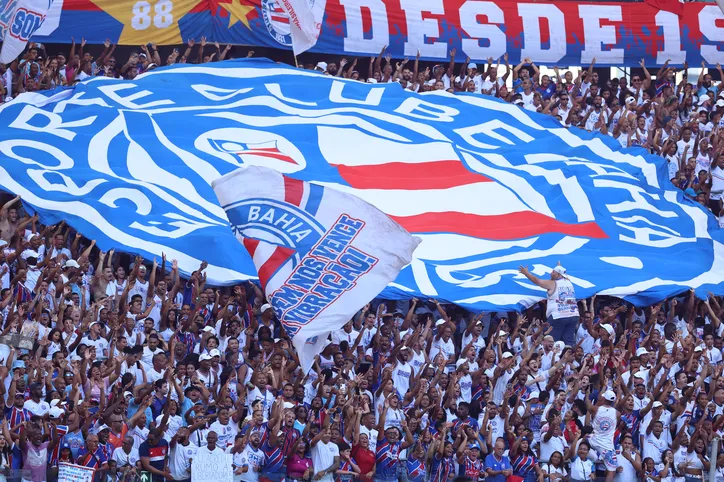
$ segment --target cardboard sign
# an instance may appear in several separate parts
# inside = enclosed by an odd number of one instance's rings
[[[83,466],[61,462],[60,461],[59,466],[58,480],[61,480],[65,482],[93,482],[94,469]]]
[[[233,482],[233,471],[232,466],[233,456],[230,454],[217,453],[219,454],[197,453],[192,460],[191,475],[192,482]]]

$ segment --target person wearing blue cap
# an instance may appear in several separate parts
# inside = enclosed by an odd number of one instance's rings
[[[479,440],[469,440],[467,430],[463,432],[462,439],[457,451],[457,462],[459,465],[459,471],[461,476],[468,477],[470,480],[477,481],[484,469],[483,461],[481,458],[481,448]]]

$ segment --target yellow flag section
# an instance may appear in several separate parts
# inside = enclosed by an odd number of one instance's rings
[[[179,20],[201,4],[206,6],[207,0],[141,0],[137,1],[119,0],[91,0],[94,4],[123,25],[120,37],[114,43],[122,45],[145,45],[152,42],[161,45],[185,43],[187,39],[182,38],[179,26]]]

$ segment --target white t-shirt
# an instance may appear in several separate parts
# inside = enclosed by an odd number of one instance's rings
[[[25,401],[24,408],[26,409],[34,415],[41,416],[41,417],[50,411],[50,407],[48,403],[41,399],[40,402],[36,403],[31,399]]]
[[[434,361],[438,354],[438,353],[442,353],[446,360],[452,357],[454,357],[455,351],[454,345],[452,337],[446,342],[442,338],[436,339],[433,341],[430,353],[430,360]]]
[[[597,450],[601,449],[614,450],[614,435],[617,424],[617,412],[615,408],[607,406],[600,406],[598,409],[593,421],[593,435],[591,439]]]
[[[339,456],[339,450],[337,445],[331,441],[325,444],[320,440],[314,447],[313,445],[311,452],[314,470],[315,474],[331,467],[334,462],[334,458]],[[323,482],[331,482],[333,479],[333,473],[330,472],[320,479],[319,480]]]
[[[717,200],[722,199],[722,194],[724,191],[724,170],[717,166],[713,169],[711,173],[712,179],[712,184],[710,196],[710,199]],[[719,213],[713,213],[718,216]]]
[[[633,481],[637,480],[637,473],[635,468],[627,458],[623,456],[621,449],[616,451],[617,456],[616,456],[618,467],[622,468],[622,472],[617,472],[615,476],[615,482],[626,482]],[[638,454],[632,452],[631,457],[635,460],[641,461]]]
[[[136,295],[142,295],[144,310],[145,310],[147,296],[149,285],[147,281],[137,278],[133,287],[129,289],[128,296],[128,302],[130,302],[132,297]]]
[[[659,439],[652,432],[646,436],[643,447],[643,458],[651,457],[656,465],[662,462],[662,454],[669,446],[666,435],[662,433]]]
[[[237,425],[230,419],[226,425],[221,424],[218,420],[211,424],[208,431],[215,431],[218,437],[217,446],[224,450],[228,447],[233,445],[238,429]]]
[[[544,437],[542,434],[541,438],[540,449],[540,461],[546,463],[550,461],[550,457],[553,453],[557,451],[564,455],[568,447],[568,445],[565,440],[564,436],[554,436],[546,442]]]
[[[169,457],[169,471],[175,480],[182,480],[190,478],[191,459],[195,456],[198,448],[195,444],[189,442],[186,446],[178,443],[173,447],[170,448]],[[120,448],[115,450],[117,451],[121,449]]]
[[[405,363],[398,361],[392,372],[392,378],[395,389],[403,398],[409,389],[410,384],[410,380],[413,375],[413,370],[411,365],[405,361]]]
[[[139,453],[137,449],[132,447],[130,452],[128,455],[123,449],[123,447],[117,447],[113,452],[112,456],[112,460],[116,462],[117,466],[119,469],[128,465],[129,466],[135,467],[135,465],[140,459]]]
[[[251,414],[252,410],[252,403],[257,400],[262,400],[264,418],[268,419],[272,405],[275,400],[273,393],[269,390],[267,390],[263,393],[258,387],[254,387],[254,389],[250,390],[247,397],[247,403],[248,409]]]
[[[575,457],[577,458],[571,463],[570,473],[571,479],[580,480],[591,480],[591,476],[592,472],[595,476],[595,471],[593,462],[588,459],[584,460],[579,457]]]
[[[259,474],[266,461],[266,457],[264,453],[261,449],[254,449],[251,444],[247,444],[247,445],[238,457],[235,453],[233,460],[233,464],[242,467],[249,467],[246,473],[240,475],[236,480],[248,482],[259,482]],[[230,453],[231,448],[227,449],[227,453]]]

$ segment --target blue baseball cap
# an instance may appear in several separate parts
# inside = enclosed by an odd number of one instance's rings
[[[12,368],[13,370],[17,368],[26,368],[25,362],[21,360],[15,360],[12,365]]]

